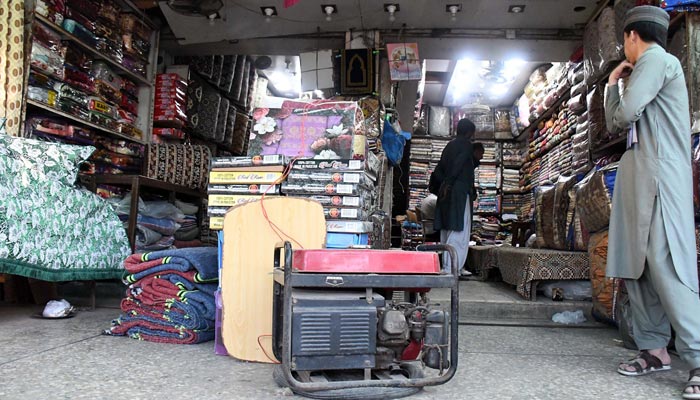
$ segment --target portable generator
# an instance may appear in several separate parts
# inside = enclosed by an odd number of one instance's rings
[[[290,242],[275,249],[273,316],[273,350],[280,364],[275,371],[275,381],[298,394],[316,398],[383,398],[402,397],[419,391],[422,387],[443,384],[454,376],[457,366],[458,308],[459,302],[457,257],[453,247],[445,245],[420,246],[418,251],[386,250],[292,250]],[[429,302],[428,293],[432,288],[448,288],[452,291],[449,308]],[[442,268],[437,251],[449,251],[453,263]],[[284,266],[279,262],[283,252]]]

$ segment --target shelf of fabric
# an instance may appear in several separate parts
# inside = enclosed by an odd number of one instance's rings
[[[604,154],[606,152],[613,149],[621,144],[626,143],[627,138],[626,136],[622,136],[594,149],[590,151],[594,158]],[[624,150],[624,148],[621,149]]]
[[[118,185],[128,185],[131,189],[131,195],[130,212],[128,220],[127,235],[132,251],[136,251],[136,229],[138,209],[138,203],[141,187],[145,187],[169,192],[172,201],[175,193],[197,198],[204,198],[207,196],[206,192],[200,192],[180,185],[176,185],[139,175],[80,175],[80,179],[92,192],[96,192],[97,186],[101,184]]]
[[[146,138],[139,139],[107,128],[85,120],[48,105],[35,100],[27,99],[26,103],[31,106],[36,107],[81,124],[119,138],[142,144],[147,144]]]
[[[104,61],[114,68],[118,74],[125,76],[140,83],[148,86],[152,86],[152,78],[150,81],[148,78],[133,72],[105,54],[103,54],[91,46],[87,44],[55,23],[40,15],[35,13],[34,16],[37,20],[44,24],[54,31],[58,33],[63,39],[71,42],[84,50],[94,57]]]
[[[547,119],[551,117],[554,112],[558,110],[561,105],[570,98],[570,91],[566,90],[568,91],[561,97],[550,107],[538,118],[529,125],[522,130],[516,139],[516,140],[520,140],[524,134],[526,134],[530,132],[538,126],[540,122],[546,121]]]

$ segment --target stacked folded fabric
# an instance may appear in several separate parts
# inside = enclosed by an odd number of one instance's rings
[[[180,224],[180,228],[174,233],[174,247],[178,248],[193,247],[199,247],[203,245],[200,239],[201,233],[198,224],[197,214],[200,208],[195,205],[177,200],[175,202],[175,206],[182,211],[184,217],[176,221]]]
[[[502,173],[503,175],[503,182],[502,189],[504,193],[509,193],[520,192],[520,171],[515,169],[510,169],[504,168]]]
[[[502,160],[504,165],[509,166],[515,166],[520,167],[524,163],[527,158],[527,148],[524,143],[518,142],[504,142],[502,150]]]
[[[429,192],[427,188],[411,187],[409,189],[409,209],[416,209],[420,204],[423,199],[429,195]]]
[[[425,138],[413,138],[411,141],[410,151],[410,155],[411,159],[421,159],[426,160],[430,158],[432,151],[431,139]]]
[[[431,172],[429,168],[429,163],[424,162],[412,161],[410,164],[409,185],[428,185]]]
[[[497,190],[483,190],[479,195],[477,199],[477,205],[475,208],[475,212],[480,213],[495,214],[500,212],[500,208],[501,196],[497,194]]]
[[[525,219],[529,212],[529,205],[531,202],[532,195],[529,193],[525,194],[504,194],[503,197],[501,212],[504,214],[515,214],[518,218]]]
[[[214,339],[215,313],[214,294],[218,286],[218,249],[213,247],[192,248],[168,250],[132,255],[125,260],[124,265],[127,272],[125,282],[129,285],[124,299],[121,303],[122,316],[112,321],[112,326],[104,332],[109,335],[126,336],[141,340],[166,343],[189,344],[205,342]]]
[[[501,234],[501,225],[499,219],[496,217],[481,217],[475,216],[473,230],[473,235],[479,238],[482,244],[491,244],[495,243],[497,239],[499,240],[505,237],[505,234]]]

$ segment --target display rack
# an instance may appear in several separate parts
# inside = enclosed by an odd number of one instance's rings
[[[206,193],[194,190],[187,187],[173,184],[149,178],[142,175],[81,175],[79,179],[93,192],[97,192],[97,186],[102,184],[111,185],[129,186],[131,195],[127,229],[127,235],[132,252],[136,250],[136,241],[135,243],[138,208],[138,204],[141,188],[147,188],[159,190],[168,193],[170,202],[174,202],[176,194],[180,194],[195,198],[201,199],[206,197]]]
[[[152,86],[153,76],[153,70],[147,71],[147,77],[134,73],[119,63],[115,61],[110,57],[98,51],[58,25],[38,14],[34,14],[36,19],[47,26],[60,35],[62,39],[70,42],[76,45],[97,59],[107,62],[112,67],[114,67],[119,75],[125,76],[142,84],[148,86]]]
[[[42,103],[38,101],[27,99],[27,104],[33,107],[39,108],[75,122],[77,123],[108,134],[134,142],[142,144],[147,144],[146,140],[137,138],[127,135],[121,133],[96,124],[73,115],[57,109],[47,104]]]
[[[147,25],[152,31],[150,41],[150,52],[147,60],[146,77],[130,70],[109,56],[104,54],[44,16],[33,13],[33,24],[41,24],[47,27],[57,34],[71,46],[75,46],[97,60],[104,61],[112,70],[116,74],[129,79],[138,85],[138,114],[136,126],[143,134],[142,139],[120,133],[107,127],[88,121],[38,101],[27,99],[28,84],[25,90],[26,107],[24,119],[27,119],[26,114],[32,114],[32,108],[37,108],[63,118],[105,134],[137,143],[146,144],[150,142],[152,131],[155,67],[157,63],[159,40],[159,32],[154,23],[129,1],[118,1],[123,11],[139,15],[141,21]],[[26,73],[27,78],[33,69],[28,68]]]

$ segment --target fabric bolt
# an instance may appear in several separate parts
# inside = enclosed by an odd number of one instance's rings
[[[553,228],[552,224],[553,218],[555,188],[552,186],[541,186],[537,188],[536,195],[535,218],[536,235],[537,239],[537,247],[542,248],[550,247],[553,241]]]
[[[591,21],[585,26],[583,42],[584,44],[584,74],[587,85],[592,85],[598,78],[600,74],[599,68],[601,61],[599,50],[599,31],[597,21]]]
[[[618,41],[616,20],[616,16],[613,7],[605,7],[602,11],[598,18],[598,36],[600,40],[599,54],[601,62],[598,68],[601,72],[607,71],[611,67],[617,64],[620,60],[624,59],[623,47],[622,42]]]
[[[604,229],[609,225],[611,216],[613,197],[612,192],[606,184],[606,172],[615,170],[615,165],[613,164],[602,170],[597,171],[591,176],[581,181],[577,186],[577,213],[589,232],[596,232]]]
[[[612,278],[606,277],[606,271],[608,248],[608,231],[604,231],[591,235],[588,251],[590,262],[590,277],[592,289],[592,297],[593,309],[598,317],[610,321],[616,321],[615,308],[617,300],[619,286],[617,278]]]
[[[170,183],[188,187],[194,189],[202,189],[206,188],[208,181],[209,166],[211,155],[209,147],[198,145],[166,144],[153,144],[149,145],[146,169],[148,177]]]
[[[686,239],[694,236],[694,220],[687,217],[693,214],[692,189],[691,144],[687,136],[690,129],[688,96],[679,61],[657,45],[651,45],[637,61],[623,97],[615,86],[606,91],[606,119],[610,129],[622,129],[633,123],[637,125],[638,142],[624,153],[618,167],[612,203],[612,213],[610,223],[610,247],[615,250],[608,253],[608,275],[629,279],[639,279],[645,268],[645,254],[638,250],[648,248],[650,240],[653,204],[657,203],[664,218],[663,227],[677,276],[692,292],[698,292],[697,256],[694,243]]]
[[[568,247],[566,241],[568,234],[569,209],[570,205],[569,192],[576,182],[575,177],[560,177],[555,186],[553,205],[553,218],[550,223],[553,225],[553,248],[564,250]]]

